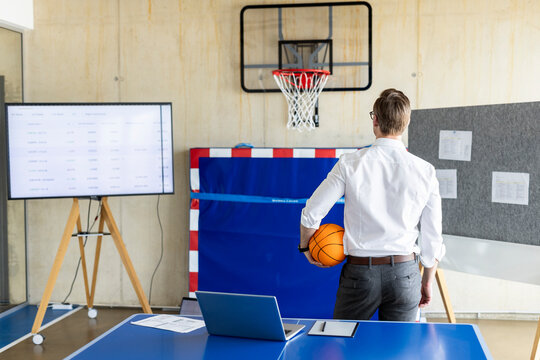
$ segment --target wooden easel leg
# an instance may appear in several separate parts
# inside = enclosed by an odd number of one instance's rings
[[[539,350],[540,346],[540,320],[539,318],[538,324],[537,331],[536,329],[536,334],[531,354],[531,360],[539,360],[540,358],[540,354]]]
[[[149,304],[128,254],[126,248],[114,219],[107,201],[106,197],[102,199],[102,215],[105,219],[108,228],[114,241],[125,268],[129,276],[140,303],[145,313],[151,314],[152,312]]]
[[[97,279],[98,266],[99,262],[101,246],[102,242],[102,236],[98,236],[96,244],[94,263],[91,290],[88,304],[88,308],[92,308],[94,300],[96,283]],[[100,219],[98,232],[103,234],[104,226],[104,217],[100,215]]]
[[[446,283],[442,269],[438,268],[437,267],[435,276],[436,278],[439,289],[447,315],[448,321],[451,323],[456,323],[456,320],[450,300]]]
[[[37,334],[40,328],[49,302],[57,277],[67,250],[71,236],[77,221],[80,217],[78,199],[74,198],[72,208],[69,215],[61,241],[49,276],[35,319],[32,329],[32,334]]]

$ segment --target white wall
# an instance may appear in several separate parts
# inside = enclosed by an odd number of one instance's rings
[[[321,127],[310,134],[286,131],[286,104],[281,94],[247,94],[240,89],[239,56],[239,15],[242,7],[254,3],[247,0],[217,1],[198,1],[88,0],[75,2],[67,0],[38,0],[35,5],[35,30],[25,33],[25,97],[27,101],[173,101],[176,195],[162,197],[160,206],[165,234],[165,256],[154,282],[153,304],[175,305],[187,294],[188,212],[188,151],[189,147],[230,146],[247,141],[256,146],[283,147],[349,147],[369,144],[373,140],[368,113],[378,94],[387,87],[397,87],[408,93],[414,108],[425,108],[540,100],[540,47],[533,45],[540,43],[540,3],[522,0],[458,2],[442,0],[373,0],[373,85],[368,91],[351,93],[323,93],[320,100]],[[515,311],[540,312],[540,287],[448,271],[446,277],[455,311]],[[70,200],[36,200],[28,202],[29,283],[30,301],[36,303],[41,296],[70,207]],[[155,212],[156,196],[113,198],[110,202],[145,291],[159,256],[159,226]],[[105,304],[138,304],[137,299],[112,244],[104,242],[95,302]],[[78,257],[76,245],[72,243],[53,295],[53,300],[61,301],[69,288]],[[83,282],[79,280],[70,301],[84,302]],[[428,311],[443,311],[438,297]],[[81,204],[84,220],[86,206]]]
[[[12,30],[21,31],[27,29],[33,29],[33,0],[19,0],[15,1],[11,0],[0,0],[0,27],[4,27]]]

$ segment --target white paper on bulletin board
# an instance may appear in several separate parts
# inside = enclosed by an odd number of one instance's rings
[[[463,161],[471,161],[472,137],[472,131],[441,130],[439,138],[439,159]]]
[[[513,204],[522,205],[528,205],[529,199],[529,173],[501,172],[492,172],[492,202]]]
[[[436,169],[436,176],[438,180],[440,193],[441,198],[457,199],[457,169]]]

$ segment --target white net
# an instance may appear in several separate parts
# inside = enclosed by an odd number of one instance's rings
[[[282,70],[273,72],[274,79],[285,96],[288,103],[288,119],[287,128],[300,131],[307,130],[311,130],[315,128],[315,120],[314,122],[315,108],[319,95],[323,89],[328,79],[330,72],[321,70]]]

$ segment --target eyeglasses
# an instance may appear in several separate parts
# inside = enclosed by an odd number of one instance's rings
[[[375,113],[373,112],[375,111],[370,111],[369,114],[371,119],[374,120]]]

